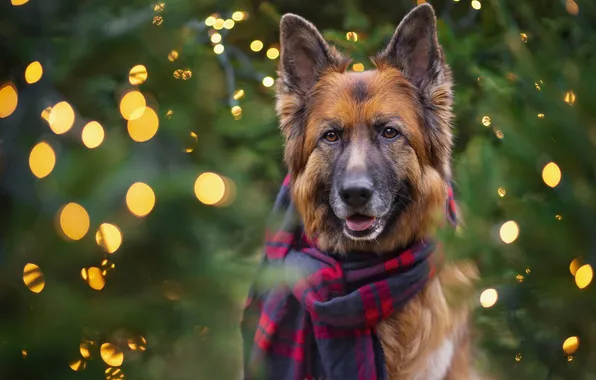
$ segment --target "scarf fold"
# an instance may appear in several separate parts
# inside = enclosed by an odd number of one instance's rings
[[[433,254],[436,244],[430,240],[415,242],[403,251],[382,255],[359,253],[351,253],[341,256],[333,256],[319,250],[313,242],[306,238],[291,199],[288,174],[285,179],[276,200],[266,235],[265,254],[248,298],[241,327],[244,342],[245,380],[284,380],[324,379],[335,380],[382,380],[386,378],[384,358],[380,342],[376,335],[376,325],[399,309],[419,292],[434,275],[436,258]],[[448,188],[447,217],[455,224],[455,207],[452,190]]]

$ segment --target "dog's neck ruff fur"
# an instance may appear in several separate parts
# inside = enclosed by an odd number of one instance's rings
[[[376,325],[399,309],[422,290],[434,273],[438,259],[432,239],[416,242],[403,250],[382,255],[358,253],[336,256],[320,251],[313,242],[306,238],[290,197],[288,174],[277,198],[266,240],[265,256],[256,280],[251,289],[242,323],[242,331],[245,344],[245,379],[298,380],[310,379],[353,380],[379,380],[386,379],[383,351],[376,334]],[[452,192],[450,187],[447,205],[447,217],[455,224],[455,211]],[[273,278],[273,284],[263,284]]]

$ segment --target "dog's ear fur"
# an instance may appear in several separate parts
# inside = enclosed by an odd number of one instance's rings
[[[306,159],[302,151],[304,138],[305,118],[305,106],[309,92],[325,72],[335,71],[342,72],[346,70],[349,60],[344,57],[332,46],[327,43],[314,25],[303,18],[293,14],[286,14],[281,18],[280,27],[280,40],[281,50],[277,86],[277,99],[276,108],[280,121],[280,126],[282,133],[286,139],[285,160],[291,172],[299,172],[304,166]]]
[[[399,25],[386,48],[373,58],[375,65],[380,69],[387,66],[397,68],[419,90],[424,111],[424,120],[433,164],[445,178],[450,176],[451,136],[451,128],[453,96],[452,89],[453,85],[451,71],[445,61],[444,53],[438,41],[436,16],[431,4],[425,3],[415,8],[406,15]]]

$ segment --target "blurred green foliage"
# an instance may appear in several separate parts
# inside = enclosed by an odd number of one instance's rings
[[[0,378],[75,379],[117,378],[101,358],[99,346],[109,341],[125,354],[121,372],[129,379],[235,379],[240,365],[239,314],[262,242],[265,220],[285,171],[282,165],[282,140],[277,130],[272,89],[262,86],[262,77],[275,75],[277,61],[265,58],[268,47],[277,47],[280,14],[294,12],[316,23],[327,39],[370,69],[369,57],[382,48],[414,1],[346,0],[319,2],[304,0],[246,1],[168,0],[160,12],[148,1],[37,1],[14,7],[6,0],[0,4],[0,83],[12,82],[18,90],[19,104],[13,115],[0,120]],[[595,379],[596,375],[593,285],[579,291],[568,268],[570,261],[579,256],[584,264],[595,264],[596,228],[595,207],[596,145],[594,47],[596,6],[585,0],[481,0],[481,10],[473,10],[469,1],[431,1],[439,17],[439,37],[455,75],[456,107],[455,186],[466,224],[461,233],[447,238],[452,257],[475,259],[482,270],[482,287],[495,287],[500,293],[496,306],[478,310],[475,317],[485,363],[504,378]],[[146,65],[149,79],[139,87],[161,119],[157,135],[146,143],[131,140],[117,106],[123,94],[133,88],[128,81],[128,71],[136,64]],[[220,173],[235,182],[237,198],[229,207],[206,206],[196,199],[193,188],[197,176],[206,171]],[[79,202],[89,214],[92,226],[81,241],[68,241],[59,236],[55,215],[68,202]],[[156,206],[148,216],[139,220],[126,209],[125,194],[131,183],[145,181],[156,193]],[[43,110],[66,99],[76,111],[75,126],[64,135],[55,135],[40,116]],[[31,147],[45,139],[56,151],[57,163],[50,176],[37,180],[27,167]],[[249,18],[221,31],[224,54],[215,55],[205,19],[214,13],[227,20],[235,10],[246,11]],[[95,232],[102,221],[116,224],[123,233],[123,245],[110,256],[95,243]],[[81,277],[81,269],[99,265],[106,257],[114,264],[101,291],[93,290]],[[101,146],[90,151],[80,141],[82,125],[91,120],[99,121],[107,134]],[[41,267],[46,287],[37,295],[23,284],[23,268],[29,262]],[[553,189],[543,183],[540,171],[551,160],[564,172],[561,183]],[[499,240],[499,227],[506,220],[515,220],[521,230],[518,240],[506,245]],[[40,82],[28,85],[22,73],[31,61],[41,61],[45,72]],[[74,372],[68,364],[82,359],[79,344],[91,340],[91,357],[83,371]],[[561,347],[564,338],[578,335],[580,347],[570,360]],[[148,343],[145,351],[130,349],[129,339],[139,342],[142,335]],[[263,41],[265,48],[257,53],[248,48],[255,38]],[[190,70],[190,79],[175,79],[174,71]],[[230,107],[240,105],[243,118],[235,120]],[[349,30],[359,34],[356,42],[345,39]],[[571,90],[576,100],[569,105],[563,98]],[[232,99],[236,89],[244,89],[244,98]],[[173,49],[179,54],[175,61],[167,59]],[[502,198],[496,190],[502,187],[507,191]],[[189,132],[198,135],[196,147]]]

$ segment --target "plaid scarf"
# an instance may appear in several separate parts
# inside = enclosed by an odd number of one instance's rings
[[[284,181],[275,203],[272,221],[266,235],[265,254],[257,278],[250,291],[242,323],[242,332],[245,345],[245,379],[298,380],[381,380],[386,378],[383,350],[376,334],[376,325],[399,309],[419,292],[434,274],[436,260],[431,257],[436,245],[430,240],[416,242],[403,251],[383,255],[356,253],[340,256],[332,256],[320,251],[313,242],[307,239],[291,200],[288,174]],[[455,210],[451,186],[448,193],[447,216],[455,224]],[[265,284],[267,278],[274,283]]]

